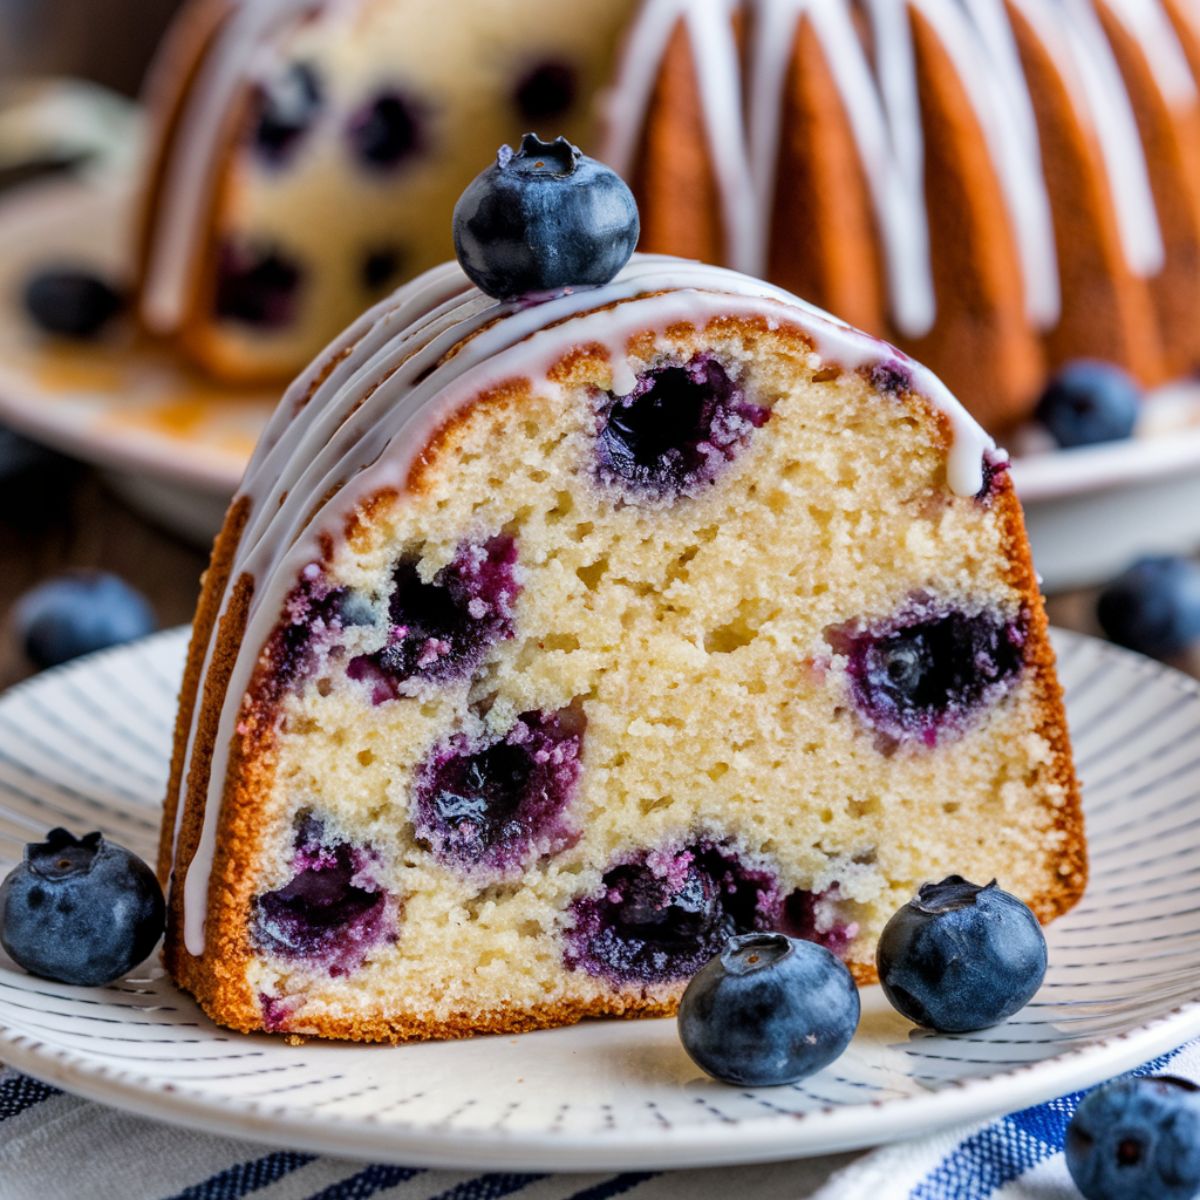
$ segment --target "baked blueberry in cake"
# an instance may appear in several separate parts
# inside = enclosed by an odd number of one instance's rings
[[[289,389],[262,439],[217,543],[199,604],[181,704],[159,866],[171,884],[166,963],[215,1019],[231,1027],[374,1040],[450,1037],[564,1024],[589,1016],[671,1013],[693,974],[737,935],[780,933],[818,944],[870,981],[881,927],[920,882],[952,873],[997,881],[1048,921],[1078,899],[1087,875],[1079,802],[1046,623],[1004,457],[933,375],[895,350],[757,279],[693,262],[643,254],[572,283],[562,277],[554,242],[585,243],[601,213],[613,240],[632,249],[638,212],[620,180],[569,145],[529,137],[480,175],[458,220],[486,210],[489,188],[519,198],[520,237],[468,230],[472,273],[505,299],[478,290],[456,262],[423,274],[355,322]]]

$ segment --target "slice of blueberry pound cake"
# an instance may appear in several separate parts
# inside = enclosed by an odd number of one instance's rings
[[[1048,921],[1079,898],[1087,874],[1079,802],[1046,624],[1011,478],[987,437],[925,369],[779,290],[738,274],[672,258],[637,256],[610,282],[496,301],[452,263],[425,274],[361,319],[289,390],[259,448],[217,543],[200,603],[182,698],[160,868],[172,879],[166,963],[216,1020],[235,1028],[394,1041],[560,1025],[587,1016],[669,1013],[691,975],[736,932],[777,929],[824,943],[867,982],[881,926],[921,882],[953,872],[998,881]],[[575,167],[533,142],[524,148],[569,196]],[[564,201],[554,235],[566,237],[590,209]]]

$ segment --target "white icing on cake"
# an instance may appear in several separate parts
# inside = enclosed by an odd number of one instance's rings
[[[761,317],[774,327],[792,326],[811,339],[822,358],[847,369],[900,364],[911,376],[913,388],[947,418],[953,435],[947,462],[947,484],[957,496],[973,496],[983,488],[983,455],[996,453],[992,440],[933,375],[893,348],[777,288],[731,271],[664,256],[639,256],[608,286],[565,294],[533,305],[495,302],[471,286],[456,264],[446,264],[411,282],[358,321],[290,387],[259,443],[238,495],[251,505],[220,608],[224,616],[238,580],[248,575],[255,583],[242,642],[250,652],[238,655],[223,703],[209,776],[202,832],[184,884],[185,946],[193,956],[203,954],[205,917],[228,755],[258,656],[280,618],[285,599],[307,568],[320,559],[322,534],[341,540],[347,519],[364,501],[386,489],[404,492],[411,467],[439,428],[474,397],[509,380],[528,378],[536,389],[555,389],[545,374],[575,345],[601,345],[612,363],[617,390],[630,390],[634,381],[626,350],[630,337],[686,321],[701,326],[721,316]],[[190,772],[196,727],[193,723],[183,771],[184,787]],[[201,688],[212,666],[216,626],[205,654]]]
[[[142,294],[142,315],[151,331],[165,333],[176,329],[184,318],[190,286],[208,235],[211,211],[219,181],[221,157],[230,141],[237,101],[256,76],[255,65],[263,48],[306,12],[320,7],[320,0],[233,0],[229,15],[225,17],[191,87],[176,130],[168,141],[160,203],[152,218],[151,239]]]

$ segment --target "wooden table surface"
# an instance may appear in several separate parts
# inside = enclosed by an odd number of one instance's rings
[[[16,599],[30,586],[64,569],[96,566],[119,574],[148,595],[163,628],[190,621],[207,556],[204,552],[155,527],[106,490],[96,474],[83,469],[56,504],[38,513],[6,518],[0,504],[0,613],[7,615]],[[1049,605],[1052,622],[1069,628],[1095,633],[1093,594],[1084,592],[1051,598]],[[5,619],[0,640],[0,687],[6,687],[30,674],[31,667],[25,662]]]
[[[191,621],[207,554],[156,528],[111,494],[94,473],[83,469],[55,503],[36,513],[5,514],[0,507],[0,612],[3,616],[0,638],[0,689],[28,676],[33,670],[24,659],[8,619],[15,601],[25,590],[44,579],[69,568],[101,568],[117,573],[148,595],[162,628]]]

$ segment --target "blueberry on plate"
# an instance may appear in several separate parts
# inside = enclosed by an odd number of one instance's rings
[[[162,889],[150,868],[132,852],[94,832],[78,839],[62,828],[51,830],[45,842],[26,845],[23,862],[13,869],[0,885],[0,944],[17,964],[32,974],[76,986],[102,986],[122,977],[150,955],[162,934],[166,914]]]
[[[1038,402],[1034,417],[1048,430],[1060,447],[1069,448],[1127,439],[1133,434],[1141,400],[1139,385],[1116,365],[1094,360],[1078,360],[1067,365],[1051,380]]]
[[[124,297],[109,283],[89,271],[67,266],[46,268],[31,276],[24,286],[24,305],[29,316],[44,332],[68,338],[86,340],[95,337],[124,307]]]
[[[1034,913],[1021,900],[997,887],[995,881],[981,887],[952,874],[939,883],[928,883],[887,922],[877,946],[877,970],[886,998],[900,1013],[917,1024],[941,1032],[967,1032],[995,1025],[1021,1009],[1038,990],[1047,969],[1046,941]]]
[[[1117,644],[1156,658],[1169,658],[1188,649],[1191,644],[1200,640],[1200,563],[1174,556],[1143,557],[1103,590],[1097,601],[1097,618],[1107,637]]]
[[[542,142],[535,134],[526,134],[515,154],[508,145],[500,147],[496,163],[482,172],[465,190],[455,207],[453,225],[456,253],[463,270],[485,294],[504,299],[574,287],[597,286],[610,281],[630,259],[639,237],[639,218],[632,192],[615,172],[583,154],[562,137],[551,143]]]
[[[15,628],[28,658],[40,668],[56,665],[97,650],[130,641],[152,632],[157,627],[153,611],[143,595],[114,574],[97,571],[79,571],[58,576],[31,589],[18,601],[14,611]]]
[[[1067,1128],[1064,1153],[1071,1177],[1086,1200],[1191,1200],[1200,1193],[1200,1089],[1187,1080],[1170,1077],[1142,1077],[1117,1080],[1093,1091],[1081,1101]]]
[[[825,947],[778,933],[752,933],[736,936],[693,977],[684,993],[678,1015],[678,1030],[685,1050],[699,1067],[718,1080],[741,1086],[767,1086],[787,1084],[817,1072],[840,1056],[852,1039],[860,1017],[860,999],[852,977],[843,963]]]

